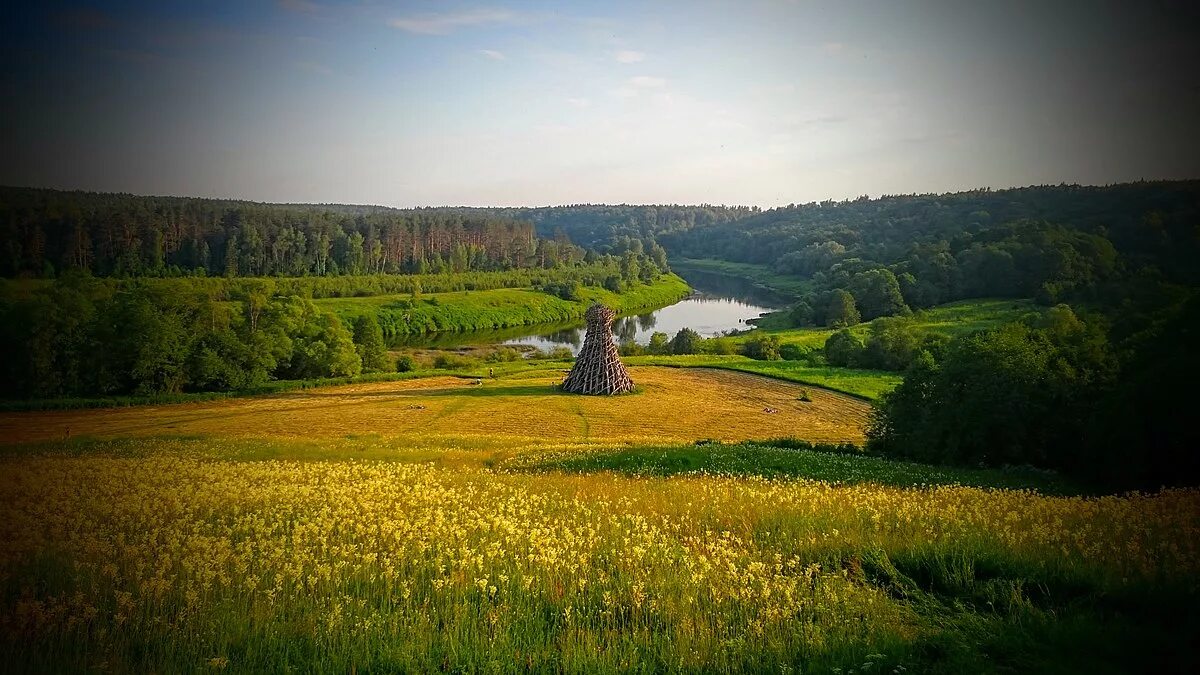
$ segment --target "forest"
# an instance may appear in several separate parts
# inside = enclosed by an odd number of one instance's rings
[[[60,269],[86,270],[98,276],[309,276],[454,272],[552,267],[581,261],[585,252],[563,235],[554,239],[536,238],[532,224],[505,218],[466,216],[450,212],[399,212],[392,210],[371,210],[355,213],[314,206],[301,207],[190,198],[154,197],[0,187],[0,236],[6,249],[0,253],[0,275],[52,277]]]

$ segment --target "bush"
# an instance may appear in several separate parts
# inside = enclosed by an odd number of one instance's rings
[[[543,290],[564,300],[573,301],[579,301],[583,299],[582,288],[581,284],[576,281],[567,281],[544,285]]]
[[[709,354],[720,355],[732,355],[737,353],[737,345],[733,340],[727,337],[721,337],[705,340],[702,346],[702,351]]]
[[[503,362],[513,362],[521,360],[522,356],[520,351],[511,347],[502,347],[494,351],[487,355],[486,361],[494,363]]]
[[[618,351],[621,356],[640,356],[645,354],[645,348],[641,345],[633,341],[619,343]]]
[[[911,320],[897,317],[880,317],[870,324],[870,332],[863,351],[860,365],[870,368],[899,371],[907,368],[918,351],[920,344],[920,337],[914,327]]]
[[[552,360],[572,360],[574,356],[573,352],[568,347],[562,346],[555,346],[548,350],[547,357]]]
[[[751,338],[744,343],[742,347],[742,354],[750,358],[758,360],[780,360],[780,342],[778,337],[773,335],[759,335]]]
[[[803,360],[807,355],[807,351],[802,348],[798,345],[791,343],[781,345],[779,352],[782,359],[792,361]]]
[[[396,360],[396,364],[395,368],[397,372],[410,372],[417,369],[417,361],[411,354],[401,354]]]
[[[855,367],[860,362],[864,348],[862,343],[847,329],[843,328],[830,336],[826,341],[824,348],[825,360],[829,365],[843,367]]]
[[[463,370],[475,367],[479,364],[476,359],[453,353],[442,353],[435,357],[433,364],[435,369],[452,370]]]
[[[654,332],[651,336],[645,351],[649,354],[658,355],[662,355],[669,354],[669,347],[668,336],[662,332]]]
[[[696,331],[686,327],[679,330],[669,344],[670,353],[678,355],[691,354],[699,353],[704,340]]]

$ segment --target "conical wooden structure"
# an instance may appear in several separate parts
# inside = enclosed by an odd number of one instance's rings
[[[632,391],[634,384],[620,359],[611,329],[611,325],[615,317],[615,312],[609,308],[599,304],[593,304],[586,313],[587,330],[583,346],[572,369],[562,385],[563,391],[589,395],[614,395]]]

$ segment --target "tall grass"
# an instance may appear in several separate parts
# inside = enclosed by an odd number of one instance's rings
[[[436,458],[474,453],[446,444],[395,450],[393,457],[420,456],[414,461],[242,461],[217,458],[204,441],[167,450],[148,440],[133,452],[13,455],[0,459],[0,501],[5,513],[0,552],[0,641],[8,670],[228,671],[605,672],[650,671],[909,672],[1047,668],[1060,659],[1081,668],[1158,664],[1180,671],[1195,663],[1186,641],[1197,622],[1187,614],[1200,570],[1200,492],[1189,490],[1102,498],[1052,497],[1033,492],[952,486],[912,488],[729,475],[653,476],[514,472],[440,463]]]

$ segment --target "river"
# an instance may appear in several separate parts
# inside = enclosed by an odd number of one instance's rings
[[[619,342],[633,341],[646,345],[654,332],[664,332],[670,337],[684,327],[692,328],[704,337],[711,337],[734,330],[745,329],[748,321],[786,305],[786,299],[758,288],[744,280],[717,274],[697,272],[680,274],[694,290],[693,294],[673,304],[634,315],[620,317],[614,322],[613,331]],[[574,353],[581,347],[584,335],[583,321],[573,323],[524,326],[495,330],[443,333],[406,337],[398,342],[404,346],[434,348],[449,348],[471,345],[496,344],[523,345],[547,350],[554,347],[567,347]]]

